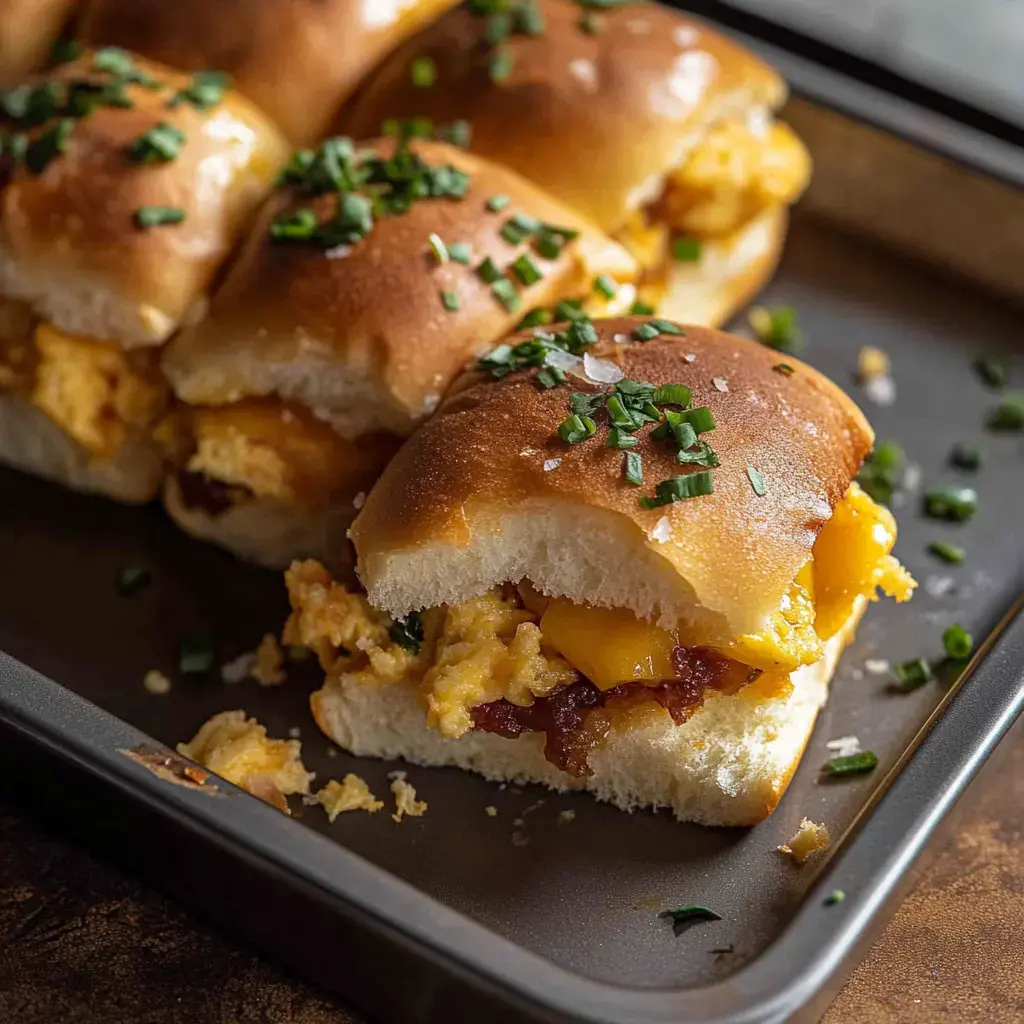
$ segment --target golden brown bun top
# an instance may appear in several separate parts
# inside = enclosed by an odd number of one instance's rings
[[[493,548],[516,543],[526,552],[532,535],[548,528],[554,517],[565,524],[539,553],[511,557],[518,578],[531,575],[534,561],[544,559],[549,590],[596,603],[636,607],[645,601],[622,587],[611,596],[597,574],[571,568],[587,561],[598,566],[623,557],[636,577],[652,552],[672,565],[678,587],[747,633],[776,608],[810,553],[818,532],[848,488],[873,440],[871,429],[855,403],[821,373],[787,356],[791,376],[775,370],[781,355],[750,340],[702,327],[685,327],[685,337],[662,337],[647,342],[627,341],[639,318],[595,321],[601,341],[588,351],[617,363],[628,378],[660,385],[677,381],[693,389],[692,407],[710,406],[718,426],[706,435],[722,463],[713,472],[714,493],[650,509],[640,506],[641,495],[653,495],[658,481],[700,469],[677,464],[671,441],[650,439],[650,427],[641,428],[634,451],[642,457],[644,486],[633,486],[623,478],[625,452],[606,446],[607,424],[602,411],[595,436],[572,446],[556,435],[558,426],[570,413],[570,393],[600,389],[574,377],[548,391],[537,385],[536,370],[512,373],[499,381],[476,371],[461,378],[435,415],[403,447],[378,482],[351,531],[363,578],[373,599],[386,594],[385,607],[417,607],[412,595],[436,586],[406,566],[427,564],[415,553],[433,549],[433,561],[452,578],[472,573],[462,563],[498,564]],[[550,585],[554,577],[574,580],[585,596]],[[747,467],[761,472],[767,493],[755,494]],[[602,512],[604,528],[589,531],[578,525]],[[483,589],[503,580],[479,579]]]
[[[465,197],[417,200],[404,214],[377,217],[369,235],[354,245],[328,249],[309,243],[276,243],[267,231],[273,219],[296,208],[313,208],[324,222],[336,206],[333,194],[311,199],[283,194],[267,205],[201,324],[180,334],[167,349],[163,364],[180,398],[195,404],[217,404],[273,391],[316,407],[348,435],[379,427],[405,434],[430,410],[472,353],[489,348],[531,308],[552,305],[559,299],[591,294],[595,275],[606,273],[621,281],[633,280],[637,267],[626,251],[520,176],[444,143],[420,141],[410,147],[430,166],[453,165],[470,175]],[[580,232],[555,259],[544,259],[526,242],[513,246],[498,234],[516,212]],[[475,269],[488,256],[502,269],[527,251],[545,276],[532,286],[516,285],[522,302],[517,311],[505,308]],[[438,262],[430,247],[430,236],[470,246],[471,263]],[[357,146],[393,154],[394,140],[379,140]],[[489,198],[506,195],[509,203],[500,213],[487,210]],[[456,294],[459,308],[449,312],[442,303],[443,290]]]
[[[278,124],[295,145],[306,145],[323,134],[342,101],[385,53],[457,1],[453,0],[91,0],[82,19],[81,36],[92,45],[118,45],[186,71],[212,69],[230,72],[241,92],[258,103]]]
[[[0,89],[17,84],[25,76],[45,63],[76,0],[0,0]]]
[[[377,133],[384,118],[425,116],[442,123],[461,118],[471,123],[474,150],[519,171],[608,230],[614,230],[645,197],[645,186],[678,164],[693,133],[718,116],[744,114],[751,108],[778,107],[786,89],[777,73],[740,46],[706,26],[656,3],[630,3],[593,15],[601,30],[591,35],[579,27],[584,10],[571,0],[538,0],[546,27],[540,36],[511,35],[501,45],[513,62],[507,80],[494,82],[489,71],[495,51],[483,38],[488,22],[463,6],[445,15],[389,57],[340,117],[340,129],[361,138]],[[416,57],[431,57],[437,69],[437,83],[428,89],[413,86],[409,67]]]
[[[33,300],[55,291],[78,296],[91,289],[115,303],[132,309],[112,311],[110,325],[75,322],[74,310],[66,311],[61,326],[133,344],[161,342],[203,291],[235,241],[246,219],[266,194],[289,152],[285,140],[254,104],[229,91],[216,106],[203,111],[186,102],[170,108],[169,99],[192,79],[156,63],[136,59],[133,66],[161,82],[160,88],[126,85],[131,108],[100,106],[75,121],[65,150],[36,174],[22,165],[15,169],[0,198],[0,245],[3,260],[18,282],[8,289]],[[167,162],[142,163],[132,159],[126,151],[139,137],[162,122],[185,134],[178,156]],[[112,76],[95,70],[89,54],[46,75],[47,80],[109,82]],[[170,206],[185,211],[182,223],[141,229],[135,223],[136,211],[146,206]],[[32,134],[44,133],[50,123]]]

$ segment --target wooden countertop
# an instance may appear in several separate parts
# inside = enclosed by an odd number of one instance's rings
[[[196,922],[186,912],[24,816],[20,810],[0,802],[0,1020],[36,1024],[360,1024],[361,1020],[273,963]],[[959,830],[935,851],[932,863],[871,952],[826,1013],[823,1024],[927,1024],[1024,1021],[1024,842],[1024,727],[1019,725],[965,796]]]

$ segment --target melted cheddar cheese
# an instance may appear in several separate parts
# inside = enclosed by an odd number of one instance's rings
[[[293,611],[285,630],[284,642],[312,646],[333,680],[361,685],[415,684],[420,689],[428,723],[448,738],[460,737],[473,727],[472,708],[502,699],[524,707],[583,676],[604,691],[626,682],[675,678],[673,648],[703,645],[682,623],[677,630],[665,630],[624,609],[599,608],[541,595],[526,580],[517,588],[496,588],[460,604],[427,610],[422,614],[423,640],[417,652],[402,646],[392,637],[392,620],[334,581],[319,563],[295,563],[285,576]],[[788,685],[789,672],[820,659],[825,641],[846,624],[859,597],[875,598],[877,588],[901,601],[909,598],[916,583],[890,554],[896,526],[889,511],[877,505],[854,483],[819,536],[813,552],[763,633],[743,636],[717,650],[733,661],[764,673],[749,688],[763,699]]]

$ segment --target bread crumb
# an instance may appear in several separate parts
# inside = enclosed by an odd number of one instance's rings
[[[163,673],[156,669],[147,671],[143,679],[143,686],[150,693],[156,695],[163,695],[170,692],[172,685],[171,680]]]
[[[341,812],[362,810],[371,813],[375,813],[384,807],[384,803],[376,799],[363,779],[355,774],[350,773],[345,775],[342,781],[330,780],[324,788],[317,792],[316,799],[324,808],[332,824]]]
[[[279,685],[285,682],[287,678],[283,669],[284,659],[283,651],[275,635],[268,632],[263,638],[255,653],[255,664],[251,671],[251,675],[260,685],[265,686]]]
[[[256,663],[256,651],[249,651],[241,654],[230,661],[223,664],[220,671],[222,681],[227,684],[237,684],[250,676]]]
[[[498,811],[496,807],[492,805],[489,805],[484,808],[486,814],[490,817],[497,817]]]
[[[864,663],[864,667],[867,672],[873,675],[883,675],[888,673],[890,668],[890,662],[885,659],[866,659]]]
[[[428,808],[427,801],[416,801],[416,789],[406,781],[404,772],[395,772],[390,775],[392,779],[390,788],[395,797],[396,805],[396,812],[392,816],[393,820],[400,823],[405,815],[416,817],[422,816]]]
[[[360,491],[353,497],[352,504],[353,508],[357,511],[361,510],[365,504],[366,498],[367,497],[366,492]]]
[[[328,745],[326,752],[327,757],[332,758],[336,758],[339,756],[339,752],[338,748],[332,745]]]
[[[826,745],[827,750],[834,756],[842,757],[856,754],[861,751],[861,745],[859,739],[856,735],[847,735],[828,741]]]
[[[570,809],[568,810],[563,810],[559,812],[557,820],[558,824],[565,824],[574,820],[576,816],[576,812]]]
[[[861,348],[858,357],[858,377],[863,383],[873,379],[887,377],[890,371],[890,361],[885,351],[874,346],[866,346]]]
[[[308,794],[314,774],[306,770],[301,760],[301,743],[296,740],[279,740],[268,738],[266,728],[253,719],[248,718],[242,709],[215,714],[200,729],[190,742],[177,745],[178,752],[202,765],[211,771],[286,813],[290,813],[285,796],[293,794]]]
[[[799,864],[803,864],[809,857],[818,852],[828,849],[831,844],[828,828],[823,824],[815,823],[804,817],[801,822],[798,832],[791,838],[787,844],[780,845],[777,849],[781,852],[790,855]]]
[[[289,738],[296,739],[300,738],[301,734],[301,728],[298,726],[294,726],[289,728],[288,733]]]

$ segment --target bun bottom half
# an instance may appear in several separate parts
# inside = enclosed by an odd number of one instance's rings
[[[593,775],[578,779],[556,768],[543,755],[543,736],[529,733],[514,739],[474,730],[456,740],[446,739],[426,724],[424,705],[414,684],[374,687],[331,680],[310,698],[315,722],[332,741],[356,755],[402,760],[425,766],[456,766],[495,781],[543,784],[557,791],[582,790],[627,812],[643,807],[668,808],[678,820],[716,826],[752,826],[766,819],[777,806],[803,754],[842,650],[850,641],[867,601],[861,598],[845,628],[827,643],[825,656],[816,664],[799,669],[790,677],[794,688],[787,696],[756,700],[737,695],[710,694],[700,711],[679,727],[666,714],[647,724],[613,732],[588,757]]]
[[[735,234],[723,240],[706,240],[702,243],[700,260],[691,263],[675,261],[669,267],[665,294],[657,304],[657,315],[680,322],[718,328],[728,321],[764,287],[773,274],[781,257],[788,226],[788,209],[780,206],[768,209]]]
[[[284,570],[295,559],[314,558],[337,574],[350,576],[352,563],[347,532],[356,513],[349,500],[342,505],[311,509],[292,506],[272,499],[256,498],[232,506],[220,513],[212,514],[204,509],[185,505],[177,479],[171,476],[164,483],[163,500],[165,509],[175,524],[194,538],[218,545],[244,560],[275,570]]]
[[[79,444],[39,408],[18,395],[0,393],[0,462],[19,470],[54,481],[75,490],[98,494],[128,503],[146,503],[158,496],[163,472],[163,456],[146,432],[131,429],[114,457],[98,458]]]

